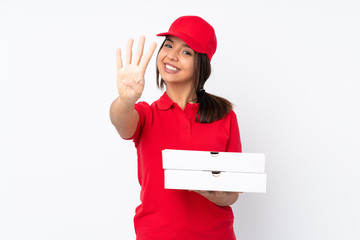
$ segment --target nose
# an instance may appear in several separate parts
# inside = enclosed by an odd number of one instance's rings
[[[178,51],[172,50],[174,51],[170,51],[167,55],[168,58],[172,60],[178,60],[178,55],[179,55]]]

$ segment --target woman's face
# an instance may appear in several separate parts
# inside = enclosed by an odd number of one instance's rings
[[[195,53],[184,41],[177,37],[173,36],[168,36],[165,41],[163,46],[159,53],[157,62],[157,66],[160,74],[162,78],[166,84],[172,83],[177,84],[184,84],[193,82],[194,70],[194,55]]]

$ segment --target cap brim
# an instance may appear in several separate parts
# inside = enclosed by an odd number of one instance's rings
[[[166,36],[170,35],[173,36],[178,37],[184,41],[190,48],[199,53],[206,53],[199,44],[190,37],[188,35],[173,31],[168,31],[170,32],[165,32],[157,34],[156,36]]]

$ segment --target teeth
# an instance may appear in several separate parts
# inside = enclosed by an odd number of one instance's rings
[[[165,67],[170,70],[177,71],[178,69],[169,65],[166,64]]]

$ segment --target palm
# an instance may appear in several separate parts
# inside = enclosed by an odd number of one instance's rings
[[[119,70],[118,71],[118,78],[117,83],[119,96],[124,100],[130,101],[132,102],[136,102],[140,97],[144,88],[144,75],[140,67],[132,65],[128,65]]]
[[[154,52],[156,47],[156,43],[152,43],[149,49],[146,53],[142,59],[144,45],[145,41],[145,37],[140,37],[138,47],[134,59],[132,59],[132,50],[133,40],[129,39],[127,46],[126,58],[125,65],[123,65],[121,57],[121,52],[119,48],[117,51],[117,84],[119,96],[122,100],[131,103],[135,103],[140,97],[143,91],[145,82],[144,77],[147,66]]]

